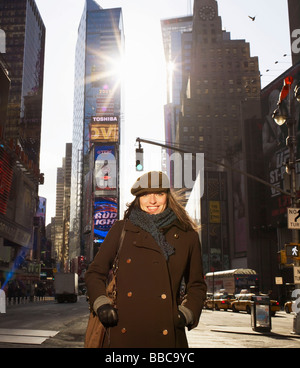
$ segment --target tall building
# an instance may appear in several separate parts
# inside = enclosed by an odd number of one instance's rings
[[[175,142],[179,119],[179,115],[181,108],[181,96],[182,86],[189,75],[191,64],[190,65],[191,57],[192,44],[190,35],[192,30],[193,20],[192,16],[174,18],[161,20],[161,25],[167,73],[167,103],[164,107],[165,131],[165,139],[167,143]],[[173,184],[173,176],[174,178],[173,168],[167,165],[162,169],[165,170],[171,179],[171,184]],[[166,153],[166,158],[171,157],[173,151],[167,148]],[[190,39],[186,39],[186,35]]]
[[[183,58],[191,49],[191,44],[183,44],[183,32],[192,32],[193,16],[184,17],[174,18],[161,20],[161,25],[165,58],[168,72],[167,75],[167,104],[172,103],[175,105],[180,105],[180,98],[182,86],[182,73],[190,71],[190,64],[186,63],[183,67]]]
[[[34,282],[40,278],[40,231],[35,231],[41,226],[37,223],[39,202],[38,191],[38,185],[43,183],[43,177],[39,169],[42,104],[45,34],[45,27],[34,0],[0,0],[0,65],[0,75],[3,64],[9,81],[1,79],[0,91],[1,95],[0,110],[0,123],[1,127],[0,144],[1,189],[0,198],[0,273],[4,273],[5,284],[15,277],[21,280],[26,284]],[[2,95],[3,91],[6,96]]]
[[[72,169],[71,186],[70,242],[69,255],[70,259],[83,255],[87,256],[87,261],[93,258],[95,252],[118,215],[119,189],[118,167],[119,163],[120,124],[122,113],[122,98],[120,78],[120,68],[124,44],[124,36],[122,14],[121,8],[109,9],[104,9],[92,0],[86,0],[78,31],[78,38],[76,48],[74,100]]]
[[[182,32],[181,41],[183,46],[181,55],[182,73],[181,107],[176,135],[176,143],[186,151],[204,153],[205,167],[204,194],[201,200],[201,237],[205,272],[233,267],[250,267],[247,253],[249,242],[247,202],[248,198],[247,183],[244,176],[226,169],[213,163],[226,164],[238,170],[248,171],[247,151],[248,147],[245,137],[245,119],[257,122],[260,118],[260,80],[257,57],[251,57],[249,44],[244,40],[232,40],[229,32],[222,30],[221,18],[218,13],[218,5],[216,0],[194,0],[192,32]],[[194,170],[193,180],[197,174]],[[186,162],[182,160],[184,167]]]
[[[58,269],[60,269],[60,265],[62,257],[63,237],[63,213],[64,191],[64,169],[65,168],[61,167],[57,168],[56,187],[56,200],[55,223],[55,239],[54,244],[55,258],[57,261]]]
[[[70,212],[70,195],[71,179],[72,147],[72,143],[67,143],[65,156],[63,159],[62,167],[57,168],[56,195],[56,207],[54,232],[55,236],[54,243],[55,257],[57,264],[57,268],[63,271],[68,271],[68,262],[69,236]]]
[[[30,161],[39,169],[40,147],[42,108],[45,38],[45,27],[36,4],[34,0],[0,0],[0,29],[5,32],[6,49],[4,55],[10,71],[11,85],[8,104],[7,122],[5,132],[6,138],[16,140]]]
[[[192,57],[189,84],[182,101],[184,108],[180,121],[179,134],[179,142],[183,145],[196,145],[200,151],[217,161],[222,159],[228,150],[240,143],[241,131],[241,110],[240,103],[247,98],[259,98],[260,92],[260,81],[257,57],[251,57],[249,45],[245,40],[231,40],[230,33],[222,30],[221,18],[218,14],[217,0],[195,0],[194,5],[194,14],[192,38]]]

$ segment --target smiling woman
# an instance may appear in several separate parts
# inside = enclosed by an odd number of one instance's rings
[[[139,178],[132,187],[131,193],[137,197],[129,206],[124,216],[125,220],[117,221],[110,230],[85,275],[90,304],[101,322],[109,331],[105,338],[103,347],[121,348],[184,348],[188,347],[185,331],[185,326],[191,329],[197,326],[205,297],[206,287],[203,277],[201,251],[198,234],[195,229],[184,208],[174,199],[169,187],[169,179],[164,173],[155,171],[146,173]],[[117,252],[117,248],[121,233],[124,234],[121,250],[118,254],[116,307],[105,294],[105,284],[109,268]],[[184,300],[179,296],[183,286],[186,292]]]
[[[140,206],[142,210],[150,214],[158,214],[164,211],[166,207],[167,203],[167,193],[165,192],[162,192],[158,193],[148,193],[140,196]]]

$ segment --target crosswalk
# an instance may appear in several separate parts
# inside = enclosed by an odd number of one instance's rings
[[[24,344],[39,345],[48,339],[55,336],[59,331],[43,330],[21,329],[10,329],[0,328],[0,343],[5,343]]]

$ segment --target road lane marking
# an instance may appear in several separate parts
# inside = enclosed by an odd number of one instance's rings
[[[0,342],[6,343],[25,344],[29,344],[40,345],[49,338],[53,337],[60,331],[42,330],[19,329],[0,329]]]

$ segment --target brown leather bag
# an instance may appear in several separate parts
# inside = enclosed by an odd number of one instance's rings
[[[86,331],[84,345],[85,348],[102,348],[104,343],[105,336],[108,329],[103,326],[98,317],[96,313],[93,310],[91,305],[90,307],[90,314]],[[122,232],[120,236],[119,245],[118,251],[114,260],[112,270],[109,272],[107,285],[106,290],[106,295],[111,299],[114,306],[116,305],[116,275],[118,267],[118,259],[120,251],[122,246],[125,233],[124,226]]]

